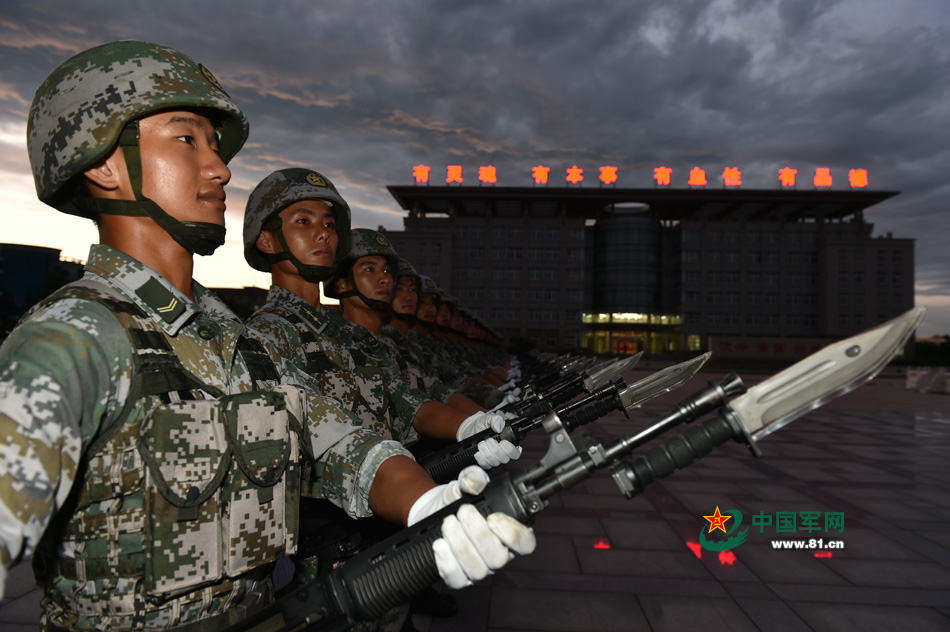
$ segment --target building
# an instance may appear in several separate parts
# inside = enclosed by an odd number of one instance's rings
[[[801,356],[831,339],[849,335],[913,307],[914,240],[872,235],[873,226],[864,220],[863,210],[893,196],[897,192],[868,190],[722,189],[531,187],[392,186],[388,190],[407,212],[404,231],[387,232],[398,252],[471,308],[502,336],[528,336],[547,346],[582,346],[600,352],[626,353],[641,350],[656,354],[709,349],[719,356]]]
[[[22,315],[35,303],[63,285],[82,276],[82,263],[61,259],[59,249],[20,244],[0,243],[0,338],[4,337]]]

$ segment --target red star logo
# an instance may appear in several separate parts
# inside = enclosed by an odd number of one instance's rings
[[[718,504],[713,515],[703,516],[711,524],[707,532],[707,533],[711,533],[712,531],[717,529],[723,531],[721,532],[726,533],[725,524],[726,521],[733,517],[730,515],[722,515],[718,506]]]

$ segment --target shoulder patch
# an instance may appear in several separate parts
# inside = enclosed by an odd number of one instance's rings
[[[156,279],[151,278],[136,290],[136,294],[148,305],[154,309],[166,323],[173,323],[182,313],[185,309],[185,305],[180,301]]]

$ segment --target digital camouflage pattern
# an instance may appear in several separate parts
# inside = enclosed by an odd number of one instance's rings
[[[128,121],[162,110],[177,108],[210,108],[217,111],[222,119],[214,123],[219,132],[220,155],[226,163],[240,149],[248,135],[248,121],[209,70],[177,50],[148,42],[123,41],[107,44],[87,50],[71,58],[54,70],[37,90],[29,112],[27,132],[28,151],[39,200],[65,212],[89,216],[74,203],[70,182],[86,168],[107,154],[115,145],[123,128]]]
[[[419,437],[411,424],[418,409],[429,397],[414,390],[403,376],[383,370],[378,362],[362,353],[346,321],[337,313],[326,309],[318,310],[302,298],[282,287],[272,285],[264,306],[249,319],[247,324],[250,334],[272,353],[285,358],[300,370],[310,375],[320,392],[341,402],[344,406],[362,419],[367,428],[405,443],[414,441]]]
[[[334,211],[337,227],[338,242],[336,260],[341,260],[350,249],[350,210],[348,205],[328,178],[313,170],[298,168],[288,168],[271,173],[258,184],[249,196],[245,212],[243,234],[245,258],[252,267],[260,271],[270,272],[271,261],[268,256],[257,249],[256,243],[264,226],[271,217],[295,202],[308,199],[321,200],[328,203]]]
[[[296,501],[301,471],[295,452],[323,476],[311,492],[333,500],[354,516],[369,516],[368,495],[377,467],[389,456],[407,453],[398,445],[370,433],[334,402],[296,385],[308,383],[291,365],[282,362],[276,373],[261,349],[245,338],[242,324],[224,304],[195,282],[193,302],[143,264],[107,246],[93,246],[83,279],[66,287],[26,317],[0,348],[0,496],[0,552],[4,565],[31,554],[44,591],[45,618],[58,626],[88,630],[168,627],[239,609],[253,596],[267,592],[269,563],[278,551],[292,551],[296,544]],[[63,507],[48,535],[40,541],[55,512]],[[284,396],[257,389],[265,385]]]
[[[423,353],[419,346],[404,335],[394,326],[384,323],[381,328],[382,335],[380,340],[388,349],[389,356],[393,359],[415,389],[428,394],[432,398],[444,403],[448,401],[454,391],[436,375],[424,369],[425,365]]]

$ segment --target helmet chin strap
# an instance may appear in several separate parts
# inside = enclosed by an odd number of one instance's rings
[[[369,298],[359,291],[352,274],[352,269],[347,275],[347,279],[350,283],[352,289],[338,293],[338,299],[353,297],[358,297],[369,307],[373,310],[379,312],[384,313],[392,311],[391,303],[384,301]]]
[[[85,197],[78,203],[85,209],[99,213],[130,216],[146,216],[152,219],[178,243],[189,252],[200,255],[210,255],[224,243],[226,231],[225,226],[204,222],[183,222],[171,216],[156,203],[142,194],[142,172],[138,121],[130,121],[120,135],[118,143],[122,148],[135,200],[117,200]]]
[[[317,283],[328,280],[336,274],[337,266],[335,262],[329,266],[322,266],[302,263],[292,252],[287,243],[283,234],[282,227],[277,227],[276,235],[282,248],[281,252],[268,255],[268,261],[273,264],[285,260],[290,261],[295,267],[303,279],[311,283]]]

